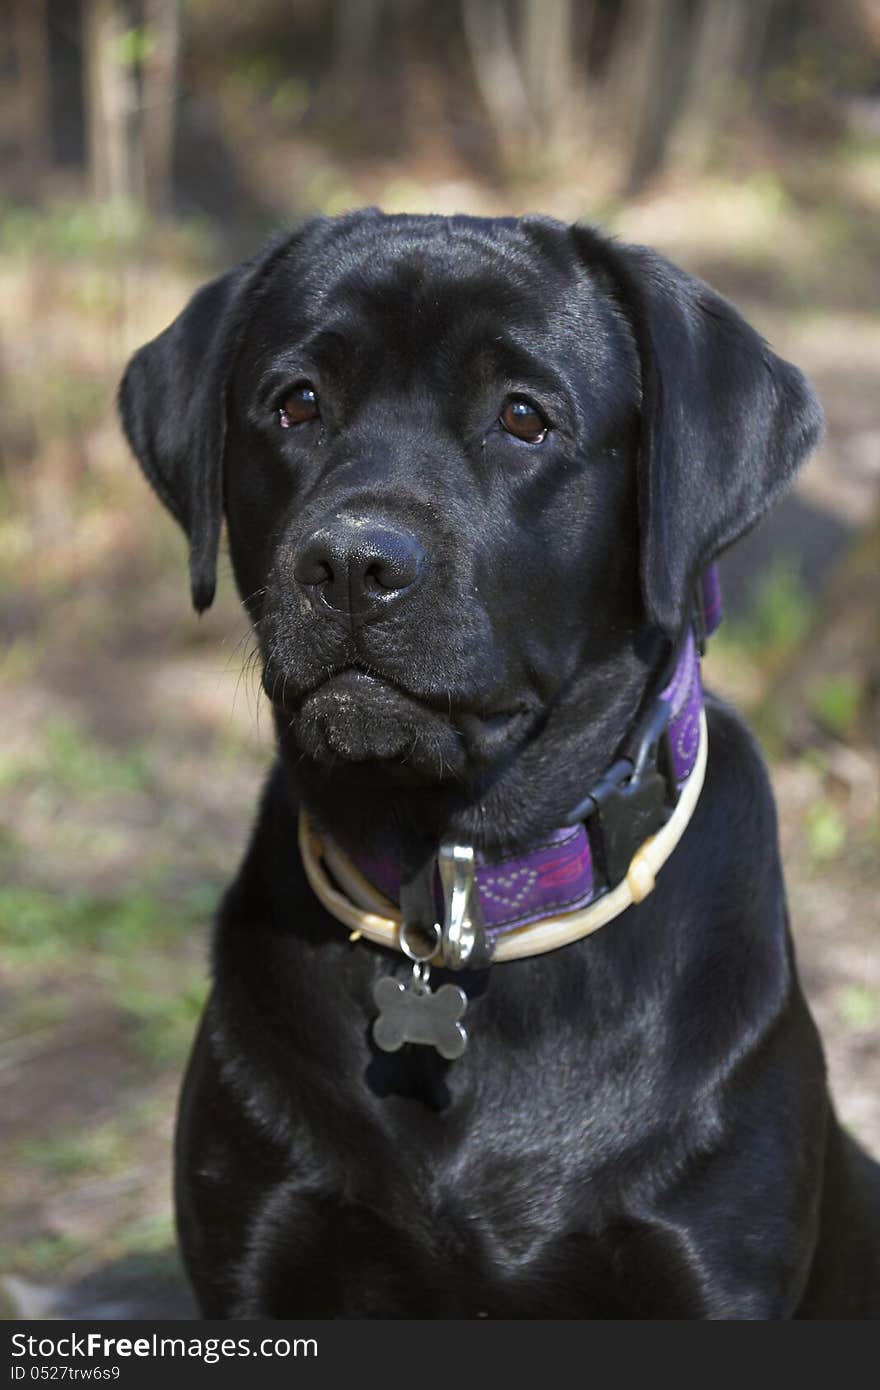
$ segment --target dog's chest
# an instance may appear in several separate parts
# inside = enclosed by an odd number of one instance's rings
[[[625,1140],[603,1117],[611,1113],[604,1097],[596,1108],[558,1071],[555,1085],[533,1077],[528,1086],[512,1072],[503,1086],[496,1074],[492,1090],[480,1088],[458,1112],[453,1097],[446,1111],[430,1112],[416,1096],[388,1095],[381,1100],[382,1131],[365,1119],[356,1161],[339,1167],[339,1155],[323,1152],[320,1138],[312,1149],[315,1173],[336,1172],[333,1183],[304,1196],[301,1183],[292,1181],[288,1200],[277,1188],[271,1203],[282,1219],[272,1225],[271,1254],[263,1271],[274,1287],[267,1302],[282,1307],[291,1290],[324,1286],[321,1308],[346,1317],[456,1317],[603,1316],[626,1297],[613,1268],[614,1231],[623,1213],[615,1174],[625,1167]]]
[[[309,1210],[299,1207],[293,1220],[277,1231],[278,1243],[263,1284],[263,1303],[285,1317],[293,1314],[353,1318],[438,1318],[603,1317],[624,1315],[631,1294],[615,1267],[619,1260],[612,1221],[593,1229],[592,1217],[572,1186],[528,1194],[526,1183],[515,1183],[506,1202],[501,1194],[511,1173],[500,1171],[497,1186],[485,1184],[468,1195],[450,1187],[428,1195],[411,1188],[380,1208],[360,1201],[354,1193],[322,1199]],[[317,1292],[315,1308],[307,1306]]]

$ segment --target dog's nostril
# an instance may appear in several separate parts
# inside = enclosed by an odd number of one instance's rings
[[[364,574],[364,586],[367,591],[385,591],[401,587],[396,574],[390,571],[380,561],[373,561],[367,568]]]
[[[322,557],[322,553],[312,551],[303,554],[294,566],[294,575],[298,582],[304,585],[322,585],[333,578],[333,571],[327,560]]]
[[[393,544],[386,537],[386,548],[384,554],[368,557],[363,568],[363,585],[369,591],[384,593],[407,588],[417,579],[421,570],[423,555],[420,547]]]

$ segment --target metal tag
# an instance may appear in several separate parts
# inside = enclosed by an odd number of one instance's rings
[[[452,1061],[462,1056],[467,1043],[467,1033],[460,1021],[467,1007],[467,997],[459,987],[446,983],[433,993],[428,984],[430,969],[424,962],[414,962],[412,981],[406,984],[388,975],[377,981],[373,992],[374,1000],[380,1011],[372,1030],[374,1040],[379,1048],[387,1052],[396,1052],[406,1043],[433,1046],[442,1058]]]

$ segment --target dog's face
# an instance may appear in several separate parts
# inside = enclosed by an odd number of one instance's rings
[[[239,588],[255,624],[282,743],[314,786],[368,777],[372,785],[455,786],[464,805],[491,797],[493,787],[578,752],[576,732],[590,726],[607,762],[613,720],[624,733],[652,669],[687,617],[690,588],[704,564],[756,520],[816,437],[819,413],[799,372],[777,359],[724,301],[648,252],[614,246],[588,231],[545,221],[386,217],[370,212],[312,224],[201,291],[174,326],[134,358],[121,393],[127,433],[146,471],[190,535],[196,606],[210,602],[222,506]]]
[[[444,222],[390,229],[369,219],[359,223],[340,248],[331,236],[298,251],[278,269],[244,335],[231,383],[226,489],[230,544],[239,585],[258,624],[266,688],[300,749],[319,764],[383,762],[434,779],[492,763],[520,744],[579,672],[625,642],[637,622],[635,471],[638,376],[634,351],[619,314],[575,261],[557,263],[517,225],[496,230],[464,229],[451,238]]]

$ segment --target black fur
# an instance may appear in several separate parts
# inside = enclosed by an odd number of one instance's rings
[[[708,561],[756,522],[816,441],[822,417],[803,376],[773,353],[724,300],[653,253],[547,220],[386,217],[374,211],[314,222],[200,292],[172,327],[135,356],[120,391],[125,431],[147,474],[191,538],[194,603],[210,603],[223,506],[237,581],[259,639],[280,745],[247,856],[222,908],[214,946],[214,984],[185,1085],[178,1132],[177,1193],[181,1246],[205,1316],[708,1318],[868,1317],[880,1301],[879,1170],[839,1130],[827,1095],[821,1047],[794,974],[771,793],[759,754],[734,713],[710,699],[708,778],[692,823],[649,898],[586,940],[545,956],[457,976],[468,992],[469,1050],[452,1065],[419,1046],[389,1057],[370,1045],[373,981],[406,962],[347,935],[310,894],[295,848],[299,799],[337,833],[410,856],[449,833],[489,851],[514,850],[563,822],[631,729],[684,622],[691,584]],[[326,534],[362,568],[366,617],[334,604],[302,558]],[[541,444],[513,438],[497,420],[509,395],[526,395],[551,425]],[[390,586],[371,558],[389,534],[420,557],[417,582]],[[278,408],[303,379],[317,388],[321,418],[283,429]]]

